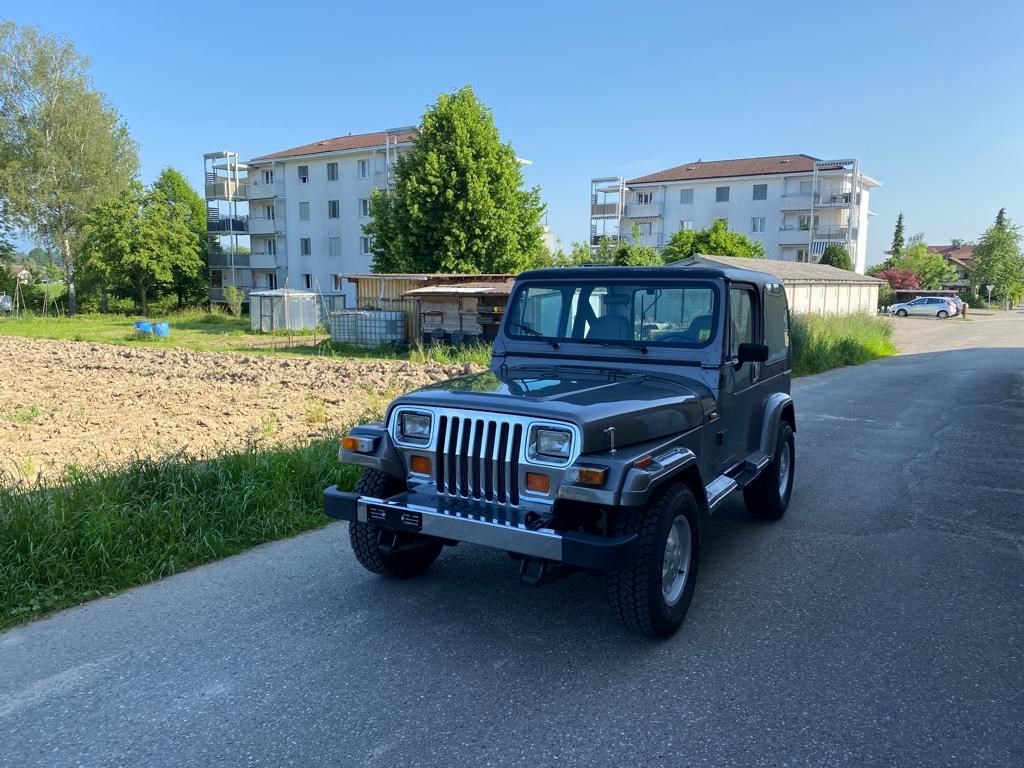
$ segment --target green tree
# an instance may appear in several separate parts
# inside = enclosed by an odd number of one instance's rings
[[[904,221],[902,212],[900,212],[895,225],[892,243],[890,249],[887,253],[893,257],[898,257],[903,251],[905,246],[904,235]]]
[[[12,264],[14,259],[15,249],[12,240],[14,232],[14,226],[13,222],[7,214],[5,203],[0,199],[0,267],[6,268]]]
[[[594,257],[589,248],[586,244],[578,242],[573,242],[568,253],[560,249],[557,250],[542,262],[542,266],[553,267],[567,267],[587,265],[594,263]]]
[[[655,248],[639,245],[640,233],[639,225],[634,224],[631,231],[631,242],[621,242],[615,252],[613,263],[618,266],[656,266],[663,265],[664,261]]]
[[[544,209],[538,188],[523,191],[521,170],[512,146],[502,143],[491,113],[467,86],[451,94],[444,94],[424,113],[413,148],[396,162],[394,192],[374,191],[370,204],[373,221],[363,228],[372,239],[373,267],[375,272],[517,273],[544,261],[541,221]]]
[[[936,290],[941,289],[942,285],[956,279],[956,270],[941,254],[929,252],[925,243],[923,234],[919,233],[912,237],[899,254],[889,258],[890,269],[908,270],[916,276],[921,289],[930,290]]]
[[[193,249],[199,260],[199,269],[194,268],[196,263],[190,260],[188,266],[176,265],[172,268],[172,287],[177,299],[177,305],[179,309],[188,304],[199,303],[209,299],[209,274],[205,260],[207,250],[206,217],[205,203],[189,183],[183,174],[172,168],[168,167],[163,169],[153,186],[154,190],[160,192],[169,206],[175,213],[180,215],[192,233]]]
[[[766,252],[762,244],[739,233],[729,230],[725,221],[718,218],[710,228],[701,230],[681,229],[674,233],[662,252],[663,261],[669,263],[686,259],[698,254],[755,258],[766,258]]]
[[[608,237],[602,237],[598,242],[597,248],[593,251],[591,263],[601,265],[609,265],[614,263],[617,249],[617,242]]]
[[[146,190],[136,181],[116,198],[98,205],[85,221],[84,250],[87,255],[88,269],[96,274],[105,286],[121,283],[131,287],[138,299],[143,314],[148,314],[150,292],[155,288],[170,285],[176,270],[188,274],[202,269],[203,264],[196,251],[194,232],[189,225],[187,211],[168,200],[163,191],[155,187]]]
[[[102,94],[92,89],[87,74],[88,61],[64,38],[44,35],[35,28],[0,22],[0,197],[4,197],[17,224],[60,253],[67,287],[68,313],[77,312],[74,247],[85,217],[91,209],[119,194],[133,178],[138,168],[136,148],[124,123]]]
[[[837,243],[832,243],[827,245],[819,262],[820,263],[849,271],[853,271],[854,265],[849,253],[845,247]]]
[[[1001,208],[993,225],[988,228],[974,247],[974,268],[972,274],[972,282],[977,286],[994,285],[992,295],[1002,301],[1018,299],[1024,291],[1024,256],[1021,251],[1021,236],[1019,227],[1015,226],[1006,214],[1005,209]],[[982,288],[982,296],[987,296],[987,292]]]

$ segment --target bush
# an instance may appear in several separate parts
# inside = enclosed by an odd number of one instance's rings
[[[207,459],[135,460],[116,467],[87,470],[71,467],[53,481],[41,480],[31,489],[9,482],[0,486],[0,629],[41,614],[162,577],[213,559],[234,554],[257,544],[313,528],[327,522],[321,510],[323,488],[335,482],[344,488],[353,487],[358,469],[337,463],[337,441],[330,438],[296,446],[266,449],[256,447]]]
[[[793,315],[791,332],[793,352],[793,376],[803,376],[849,365],[855,365],[895,354],[896,348],[892,341],[892,324],[886,319],[862,313],[850,315]]]
[[[223,294],[226,306],[231,313],[236,319],[241,317],[242,307],[244,296],[243,292],[234,285],[228,285],[223,288]]]

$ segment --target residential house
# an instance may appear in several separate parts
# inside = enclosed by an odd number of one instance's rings
[[[954,240],[950,245],[927,245],[928,252],[941,254],[957,271],[957,279],[942,283],[943,289],[952,290],[965,294],[970,290],[974,258],[974,243],[967,243],[961,240]]]

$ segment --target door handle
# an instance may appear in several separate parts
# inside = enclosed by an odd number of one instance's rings
[[[760,363],[756,362],[751,362],[751,382],[755,382],[759,380],[759,373]]]

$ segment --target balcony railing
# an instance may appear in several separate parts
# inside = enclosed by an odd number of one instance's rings
[[[811,194],[786,194],[781,197],[780,202],[780,209],[784,211],[789,211],[810,210],[811,206],[812,198]]]
[[[607,240],[613,244],[617,244],[619,241],[619,234],[592,234],[591,239],[591,246],[599,246],[602,240]]]
[[[224,178],[221,178],[205,184],[205,195],[207,199],[219,199],[226,200],[230,199],[241,200],[247,199],[247,183],[243,181],[235,181]]]
[[[591,215],[594,217],[616,217],[619,213],[619,207],[617,203],[594,203],[591,207]]]
[[[255,235],[270,235],[284,231],[283,221],[273,217],[264,217],[250,216],[249,221],[249,233]]]
[[[849,232],[849,228],[845,226],[827,225],[823,225],[815,228],[814,233],[814,238],[820,240],[846,240]]]
[[[649,203],[640,204],[640,203],[627,204],[625,210],[625,218],[649,218],[660,217],[662,214],[662,201],[656,200]]]
[[[235,216],[207,220],[207,232],[212,233],[244,233],[248,232],[248,216]]]
[[[284,182],[281,180],[271,182],[253,181],[249,181],[247,185],[248,200],[265,199],[284,196]]]
[[[780,245],[794,245],[805,244],[810,241],[810,228],[794,224],[784,225],[779,227],[779,236],[778,240]]]
[[[852,192],[840,189],[824,189],[814,194],[814,204],[817,206],[832,206],[839,207],[850,206],[852,199]]]
[[[214,252],[207,255],[207,263],[209,267],[213,268],[250,267],[250,254],[236,254],[232,257],[231,253],[219,252]]]
[[[277,252],[263,251],[254,251],[251,255],[251,267],[258,269],[270,269],[282,267],[287,264],[287,259],[284,247],[279,247]]]

